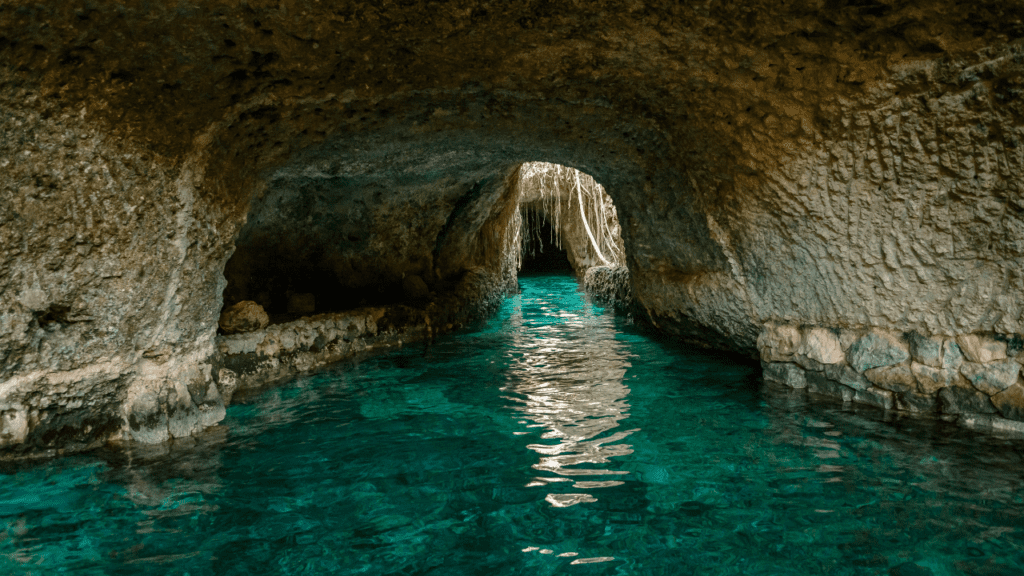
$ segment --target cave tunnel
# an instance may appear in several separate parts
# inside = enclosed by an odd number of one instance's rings
[[[500,168],[490,175],[480,170],[459,171],[460,166],[447,166],[445,175],[428,172],[428,182],[407,178],[407,167],[399,177],[385,172],[359,174],[351,172],[352,163],[340,162],[330,176],[279,172],[252,204],[248,218],[235,243],[235,251],[225,266],[224,309],[249,299],[262,307],[272,325],[315,314],[402,303],[421,307],[456,283],[467,267],[478,266],[500,270],[517,261],[519,274],[560,273],[582,276],[591,265],[622,264],[622,237],[612,200],[592,177],[565,165],[531,162]],[[483,241],[490,222],[490,229],[503,227],[506,241],[496,244]],[[415,170],[432,163],[430,157],[414,161]]]

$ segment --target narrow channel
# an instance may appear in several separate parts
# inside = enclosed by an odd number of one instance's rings
[[[756,365],[678,347],[590,302],[571,276],[543,274],[521,277],[521,289],[487,322],[436,341],[349,363],[246,398],[229,408],[226,422],[188,445],[72,456],[0,473],[0,573],[177,574],[530,574],[1011,574],[1024,568],[1024,481],[1019,443],[971,433],[938,420],[897,419],[875,410],[807,400],[763,388]]]

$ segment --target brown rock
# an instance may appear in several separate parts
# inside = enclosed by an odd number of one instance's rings
[[[996,394],[991,397],[992,402],[1003,416],[1008,419],[1024,421],[1024,385],[1017,383]]]
[[[220,315],[219,324],[220,329],[229,334],[248,332],[263,329],[269,324],[269,317],[260,305],[252,301],[241,301],[225,309]]]
[[[865,371],[864,376],[877,387],[895,392],[902,392],[913,391],[917,389],[916,382],[909,365],[901,364],[900,365],[875,368]]]
[[[770,362],[787,362],[792,360],[793,356],[801,342],[801,334],[797,327],[788,325],[766,324],[763,328],[757,340],[757,346],[763,360]]]
[[[1005,342],[998,341],[988,336],[976,334],[958,335],[956,341],[963,353],[969,361],[979,363],[986,363],[1007,358]]]
[[[962,379],[958,370],[952,369],[946,369],[938,368],[928,365],[911,362],[911,371],[914,377],[917,382],[919,391],[926,394],[932,395],[941,389],[953,385]]]

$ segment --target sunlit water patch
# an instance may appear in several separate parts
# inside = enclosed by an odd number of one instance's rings
[[[588,302],[570,277],[522,278],[523,289],[485,326],[295,381],[230,407],[225,423],[188,446],[72,457],[6,471],[0,478],[0,574],[428,574],[432,575],[659,574],[1020,574],[1024,569],[1024,468],[1019,441],[980,436],[937,421],[908,419],[762,389],[756,365],[680,349]]]

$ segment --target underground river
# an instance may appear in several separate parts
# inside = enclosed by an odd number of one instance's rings
[[[590,302],[570,276],[539,275],[521,278],[521,287],[488,322],[433,342],[350,363],[238,400],[223,423],[187,445],[103,452],[0,468],[0,574],[486,574],[1016,574],[1024,570],[1024,470],[1021,441],[979,435],[943,422],[820,401],[809,403],[800,394],[764,388],[757,365],[678,347]]]

